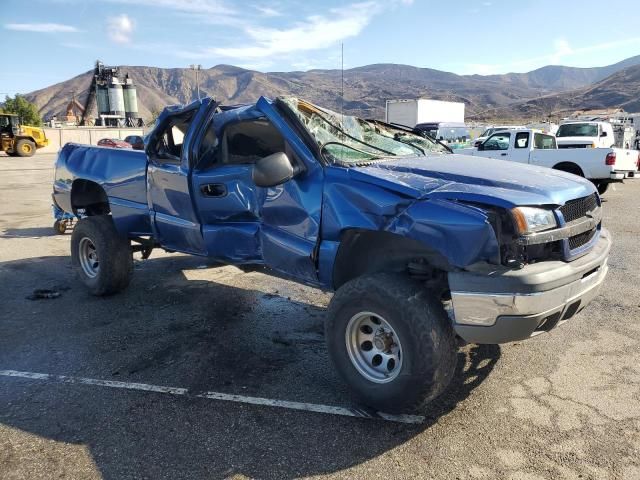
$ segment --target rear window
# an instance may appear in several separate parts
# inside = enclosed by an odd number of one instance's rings
[[[534,138],[534,149],[553,149],[557,148],[556,140],[553,136],[539,133],[535,133]]]

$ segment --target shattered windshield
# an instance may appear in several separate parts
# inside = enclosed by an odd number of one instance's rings
[[[368,121],[349,115],[342,115],[296,98],[283,98],[282,100],[296,115],[305,126],[318,144],[323,155],[333,162],[345,164],[357,164],[395,157],[423,156],[429,154],[437,154],[450,153],[446,148],[429,138],[425,138],[402,129],[394,128],[388,125],[373,121]]]

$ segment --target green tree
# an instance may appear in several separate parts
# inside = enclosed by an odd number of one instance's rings
[[[36,105],[28,101],[20,94],[16,94],[14,98],[6,96],[2,109],[5,113],[13,113],[19,115],[23,124],[25,125],[38,126],[42,126],[42,120],[37,108]]]

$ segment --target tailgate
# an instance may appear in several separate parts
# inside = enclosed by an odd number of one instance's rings
[[[615,171],[630,171],[634,172],[638,170],[638,164],[640,156],[640,152],[636,150],[617,148],[612,148],[616,154]]]

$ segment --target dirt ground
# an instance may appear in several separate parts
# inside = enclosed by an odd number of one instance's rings
[[[70,382],[0,376],[0,479],[67,478],[71,479],[186,478],[313,478],[574,479],[640,479],[640,236],[640,179],[616,186],[605,195],[605,223],[614,236],[609,275],[600,296],[579,315],[552,332],[527,341],[499,346],[467,346],[460,351],[459,369],[450,389],[424,412],[425,422],[416,425],[200,398],[196,392],[213,392],[344,407],[358,407],[329,364],[323,338],[323,317],[329,294],[259,273],[209,265],[206,259],[156,252],[146,261],[136,261],[134,278],[127,292],[108,298],[92,298],[72,276],[69,253],[70,236],[53,233],[50,196],[55,156],[43,154],[28,160],[0,156],[0,369],[189,389],[186,396]],[[28,300],[35,289],[54,289],[62,294],[56,299]]]

